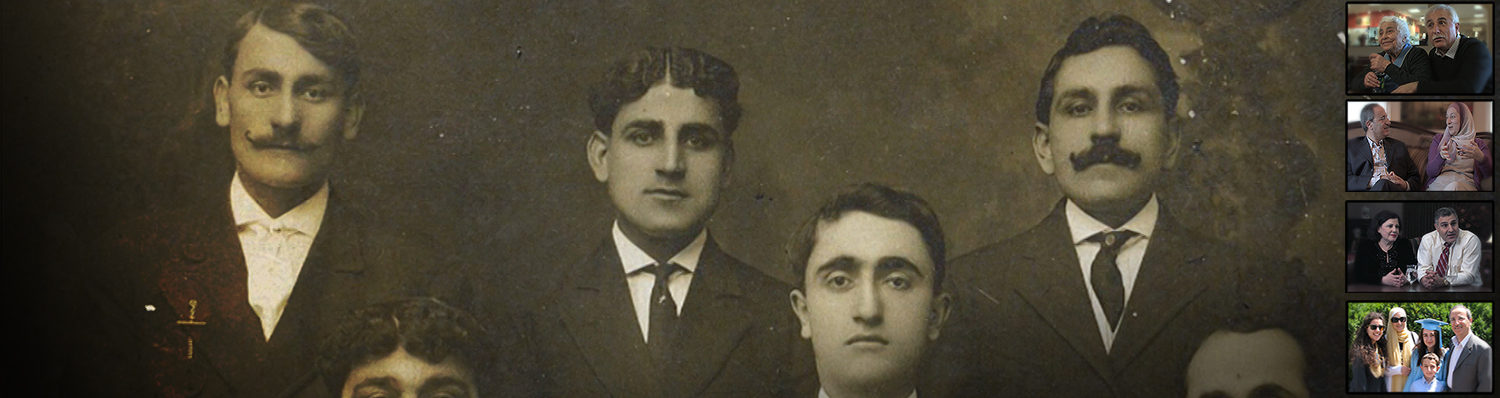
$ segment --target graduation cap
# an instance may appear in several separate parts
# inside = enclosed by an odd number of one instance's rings
[[[1426,319],[1422,319],[1414,321],[1421,325],[1424,330],[1432,330],[1436,331],[1441,332],[1441,326],[1449,324],[1446,322],[1444,322],[1433,319],[1428,318]]]

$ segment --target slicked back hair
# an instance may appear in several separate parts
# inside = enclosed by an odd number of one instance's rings
[[[232,82],[234,66],[242,40],[254,26],[259,25],[292,37],[305,50],[339,74],[349,98],[353,98],[357,90],[361,67],[356,40],[347,24],[329,9],[316,4],[286,1],[274,1],[247,13],[240,17],[226,45],[222,60],[223,76]]]

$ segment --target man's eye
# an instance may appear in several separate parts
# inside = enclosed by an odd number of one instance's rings
[[[306,89],[302,93],[303,98],[311,102],[320,102],[327,99],[329,95],[329,91],[321,88]]]
[[[265,96],[275,92],[275,86],[267,82],[262,81],[250,82],[249,89],[255,96]]]
[[[1078,104],[1074,105],[1066,106],[1065,110],[1070,116],[1078,117],[1087,115],[1092,112],[1093,108],[1091,105],[1083,104]]]
[[[1142,111],[1144,108],[1140,103],[1133,101],[1127,101],[1119,105],[1119,111],[1127,113],[1133,113]]]
[[[886,283],[898,290],[906,290],[912,288],[912,282],[909,278],[902,276],[895,277],[887,278]]]
[[[845,288],[852,285],[853,283],[852,279],[846,276],[842,275],[838,275],[828,278],[825,282],[828,286],[839,289]]]
[[[698,149],[707,149],[716,146],[718,140],[702,135],[693,135],[686,138],[684,142],[689,148]]]
[[[643,146],[650,145],[656,141],[656,135],[643,131],[628,131],[626,138],[632,143]]]

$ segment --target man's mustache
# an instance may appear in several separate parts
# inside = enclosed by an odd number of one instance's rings
[[[1075,171],[1082,171],[1097,164],[1113,164],[1132,169],[1140,165],[1141,156],[1135,152],[1119,147],[1117,139],[1096,139],[1093,146],[1081,153],[1070,154],[1069,159]]]

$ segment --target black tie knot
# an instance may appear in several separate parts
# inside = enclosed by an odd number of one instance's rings
[[[1112,252],[1118,251],[1129,239],[1135,236],[1134,232],[1127,230],[1120,230],[1109,232],[1101,232],[1092,236],[1087,240],[1100,244],[1103,250],[1109,250]]]

